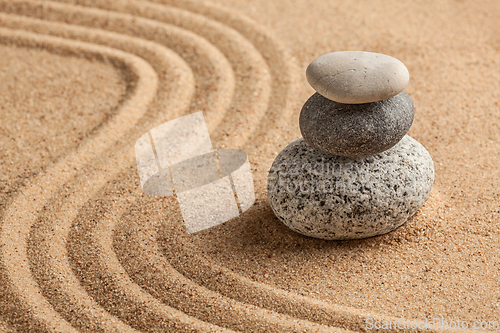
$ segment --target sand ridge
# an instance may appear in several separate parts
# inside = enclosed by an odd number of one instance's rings
[[[289,231],[271,214],[265,198],[265,178],[269,162],[279,149],[298,133],[293,127],[302,99],[308,92],[295,55],[264,26],[233,10],[212,3],[181,0],[165,1],[134,1],[69,0],[65,1],[0,1],[0,43],[21,49],[40,50],[93,63],[103,63],[119,72],[126,88],[113,114],[61,157],[36,170],[19,188],[6,193],[0,221],[0,329],[32,332],[100,331],[105,332],[166,331],[325,332],[364,331],[365,318],[396,319],[403,304],[396,303],[383,311],[373,303],[384,293],[367,291],[364,295],[365,306],[353,306],[354,302],[304,292],[312,282],[319,285],[340,282],[345,276],[330,269],[331,276],[317,275],[325,270],[317,266],[331,259],[333,269],[339,268],[335,251],[351,253],[344,263],[359,263],[351,249],[362,249],[371,263],[384,263],[371,248],[378,248],[385,253],[406,239],[412,241],[413,233],[428,236],[428,229],[417,224],[443,209],[440,202],[449,202],[439,183],[421,214],[393,235],[358,242],[328,243],[307,239]],[[253,165],[258,202],[250,211],[234,221],[190,237],[185,234],[177,204],[173,198],[150,198],[141,193],[134,164],[133,143],[146,131],[164,122],[203,109],[215,146],[246,149]],[[433,308],[433,304],[419,298],[415,304],[423,306],[424,312],[405,310],[411,319]],[[290,254],[301,267],[289,275]],[[492,279],[481,286],[488,290],[496,290],[498,280]],[[417,127],[416,134],[426,133],[425,123]],[[397,274],[384,277],[388,283],[397,281]],[[483,310],[476,318],[495,318]],[[415,266],[429,269],[422,260]],[[30,133],[22,133],[29,143]],[[453,307],[460,307],[461,303],[454,300]]]

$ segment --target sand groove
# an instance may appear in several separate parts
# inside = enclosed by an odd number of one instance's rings
[[[42,234],[40,235],[35,235],[35,241],[37,237],[40,239],[39,246],[43,249],[45,245],[49,249],[47,257],[45,257],[50,259],[47,263],[44,263],[40,266],[53,267],[58,267],[59,271],[59,280],[57,280],[55,285],[49,286],[47,287],[48,289],[63,290],[67,291],[75,288],[71,280],[71,273],[67,271],[61,270],[66,265],[61,265],[61,262],[64,262],[65,257],[58,255],[64,249],[64,245],[60,243],[58,244],[53,244],[47,243],[47,238],[51,239],[51,227],[50,223],[44,226],[48,231],[45,235],[43,232],[44,228],[37,229]],[[79,300],[83,298],[82,293],[75,290],[69,297],[66,293],[66,297],[70,299],[75,299]],[[61,287],[60,282],[61,276],[66,276],[66,280]],[[63,240],[64,242],[65,237],[56,237],[51,240]],[[51,275],[57,272],[49,270],[48,274]],[[69,287],[64,288],[64,284],[68,285]],[[67,220],[62,219],[65,221],[71,221],[71,219]],[[60,229],[63,233],[64,228]],[[114,329],[120,330],[119,327]],[[59,304],[58,302],[54,302],[55,304]],[[63,306],[66,302],[62,302]],[[77,307],[82,309],[82,306]],[[51,281],[50,278],[46,280]],[[60,265],[56,265],[57,262]],[[45,280],[43,278],[40,280]],[[59,248],[56,246],[59,245]],[[61,308],[64,309],[64,306]],[[162,314],[165,315],[165,312]],[[130,39],[128,42],[130,43]]]
[[[228,118],[223,124],[221,129],[216,130],[219,138],[221,134],[238,133],[236,146],[240,141],[253,143],[245,148],[251,152],[255,146],[264,142],[278,126],[287,126],[295,111],[293,107],[296,99],[297,80],[300,76],[286,49],[261,27],[250,20],[217,6],[187,1],[133,1],[127,0],[110,3],[104,0],[57,0],[64,2],[73,3],[86,6],[112,9],[147,17],[152,19],[164,21],[187,28],[207,37],[222,51],[231,50],[224,55],[230,59],[238,60],[232,69],[243,67],[239,61],[245,60],[240,57],[253,48],[260,52],[252,58],[262,58],[265,63],[253,61],[252,69],[241,74],[245,79],[241,86],[243,91],[236,90],[237,94],[244,93],[249,90],[248,86],[254,84],[255,76],[264,69],[272,79],[270,83],[270,89],[255,89],[253,93],[257,98],[251,99],[253,104],[240,107],[233,105],[233,110],[237,112],[245,112],[246,131],[242,133],[243,124],[239,124],[241,116],[237,115],[231,128],[227,128]],[[242,52],[237,50],[236,45],[231,45],[218,37],[222,34],[231,37],[230,41],[246,44]],[[270,99],[264,112],[259,110],[266,99]],[[207,26],[219,30],[216,34],[208,33]],[[248,42],[240,42],[243,38],[249,41],[253,47],[248,48]],[[254,123],[247,120],[255,116],[258,120]],[[232,36],[236,33],[243,36],[236,39]],[[169,6],[177,7],[183,10],[174,10]],[[153,3],[163,4],[168,6],[158,6]],[[231,144],[234,145],[234,138],[231,138]],[[222,22],[225,29],[220,30]],[[215,128],[209,127],[210,131]]]
[[[313,326],[322,331],[326,330],[311,324],[305,326],[310,329],[304,330],[304,324],[298,325],[290,318],[278,322],[270,313],[254,307],[246,306],[222,297],[197,286],[174,270],[154,252],[154,235],[149,234],[153,231],[136,225],[127,228],[123,232],[128,235],[125,242],[118,241],[120,251],[114,252],[112,244],[113,234],[116,225],[124,211],[117,211],[113,206],[113,200],[109,201],[103,198],[107,202],[93,209],[102,209],[110,214],[104,215],[102,220],[97,220],[92,223],[75,224],[71,238],[75,249],[79,249],[77,243],[83,242],[91,245],[85,248],[87,252],[74,250],[81,281],[87,280],[89,274],[101,280],[100,287],[107,291],[98,294],[105,295],[127,295],[129,305],[135,303],[131,298],[135,295],[140,294],[138,287],[128,277],[128,272],[139,285],[157,298],[148,301],[154,305],[157,299],[166,304],[173,306],[194,317],[205,318],[210,318],[209,322],[245,331],[310,331]],[[137,260],[125,264],[126,273],[115,256],[134,258],[139,252],[142,259],[145,252],[149,256],[158,258],[159,262],[151,262],[141,263]],[[156,281],[156,288],[150,288],[152,281],[141,279],[144,275]],[[254,320],[246,320],[247,316]],[[144,249],[143,244],[148,244]]]
[[[175,7],[159,5],[145,1],[139,2],[127,0],[118,2],[100,1],[64,1],[66,2],[95,7],[129,14],[146,18],[155,21],[173,25],[193,32],[206,39],[225,55],[231,65],[235,75],[235,96],[224,118],[224,122],[220,123],[221,118],[209,119],[209,129],[212,133],[212,141],[220,143],[226,143],[231,139],[231,145],[238,147],[248,139],[248,135],[259,127],[268,108],[270,96],[272,92],[270,70],[260,51],[237,31],[204,16],[195,14]],[[252,130],[247,130],[250,125]]]
[[[129,218],[127,223],[123,223],[116,233],[116,252],[122,264],[133,279],[150,293],[167,304],[175,302],[180,309],[185,312],[197,317],[214,318],[217,324],[227,326],[237,330],[256,332],[270,331],[283,332],[290,332],[325,331],[325,328],[306,321],[295,320],[291,317],[280,315],[276,312],[265,310],[247,303],[241,303],[205,288],[198,285],[190,280],[191,276],[185,276],[176,271],[162,256],[157,241],[156,229],[159,227],[152,222],[132,223]],[[138,260],[137,253],[143,253],[142,260]],[[103,249],[100,251],[109,251],[112,249]]]
[[[66,221],[70,222],[72,220],[59,216],[51,216],[41,220],[47,223],[39,223],[32,236],[31,243],[37,244],[37,249],[43,253],[39,258],[35,256],[32,260],[35,266],[34,271],[39,275],[38,282],[47,284],[43,286],[45,290],[58,290],[58,293],[52,293],[52,304],[59,307],[59,312],[63,313],[70,310],[66,317],[74,322],[77,327],[80,322],[84,329],[96,329],[95,323],[99,324],[102,320],[83,320],[78,317],[84,317],[84,310],[88,308],[87,312],[91,313],[95,310],[90,301],[79,287],[77,280],[73,278],[71,270],[66,262],[66,256],[64,255],[65,241],[66,238],[64,234],[67,228],[62,223],[58,224],[58,228],[56,233],[53,232],[53,226],[50,221]],[[121,331],[125,330],[110,322],[108,328],[102,326],[100,330],[111,331],[111,329]],[[174,95],[182,96],[182,92],[174,90]],[[66,207],[63,211],[77,211],[77,208],[70,209]],[[52,275],[58,275],[58,280],[51,279]],[[149,56],[149,60],[155,63],[159,62]],[[128,43],[133,47],[133,40],[128,39]],[[78,201],[74,201],[70,203],[78,206]],[[50,298],[51,292],[44,291]],[[76,197],[82,201],[82,196]],[[74,311],[73,307],[80,310]],[[143,46],[144,43],[135,46]],[[49,267],[55,267],[52,269],[46,269]],[[87,323],[92,326],[85,326]],[[163,61],[168,60],[174,60],[170,58]],[[184,103],[189,102],[189,98]],[[190,97],[188,93],[186,97]]]
[[[59,248],[58,249],[56,245],[54,250],[53,250],[51,255],[47,256],[51,260],[47,263],[44,263],[44,266],[50,266],[52,267],[55,262],[53,262],[54,258],[57,258],[57,253],[60,253],[62,244],[59,244]],[[42,246],[44,242],[47,242],[46,238],[48,238],[46,234],[42,232],[42,235],[38,238],[43,239],[42,244]],[[53,239],[66,239],[65,235],[57,235],[59,236]],[[68,221],[72,220],[69,218],[60,218],[59,216],[58,220]],[[130,292],[130,287],[125,294],[133,294],[133,292]],[[46,228],[50,228],[50,225],[47,225]],[[72,211],[76,211],[75,207],[74,209],[73,207]],[[55,288],[59,287],[61,286],[56,285]],[[64,209],[65,212],[69,209]],[[59,274],[63,276],[64,273]]]
[[[64,248],[63,244],[59,241],[59,247],[55,244],[49,242],[51,238],[53,243],[56,239],[63,240],[66,238],[62,235],[56,235],[60,237],[48,237],[53,235],[50,232],[54,229],[49,223],[39,229],[37,229],[39,234],[35,233],[33,241],[39,240],[41,245],[40,247],[43,249],[45,243],[46,245],[48,254],[45,258],[50,261],[44,263],[42,259],[42,263],[38,262],[38,266],[45,267],[54,267],[55,264],[59,269],[60,276],[66,276],[66,284],[70,286],[70,290],[74,288],[73,293],[69,292],[69,299],[71,300],[72,298],[80,300],[85,299],[85,295],[80,291],[78,287],[75,288],[75,284],[71,280],[71,273],[64,269],[64,264],[61,272],[61,267],[60,263],[65,261],[65,257],[63,254],[61,257],[60,253],[64,253]],[[64,283],[60,286],[60,279],[58,279],[55,285],[49,286],[49,288],[54,288],[55,290],[62,289],[66,289],[60,287],[64,287]],[[40,26],[44,26],[45,29],[48,25],[41,22],[34,22],[35,24],[34,30],[39,30]],[[59,30],[59,36],[62,31],[66,31],[68,30],[58,29],[59,27],[52,29],[51,33],[57,34],[57,30]],[[14,24],[18,25],[22,20],[14,18]],[[95,33],[88,39],[94,40],[96,36],[94,35],[100,35]],[[13,22],[9,22],[9,18],[3,17],[4,21],[8,21],[6,22],[11,23]],[[59,229],[64,235],[64,230],[67,228],[63,228]],[[55,273],[49,270],[49,275],[53,275]],[[91,328],[94,329],[97,327],[86,327],[87,329]],[[24,25],[33,25],[30,20],[29,24]],[[74,206],[72,211],[77,211]],[[45,228],[48,232],[42,232]],[[48,243],[46,238],[50,238]],[[49,278],[48,280],[50,281],[50,276],[45,276]],[[119,326],[114,329],[120,329]],[[51,28],[55,28],[53,24]],[[80,34],[81,35],[81,31],[78,31]],[[37,267],[36,263],[34,267]],[[75,32],[74,30],[73,28],[73,32]],[[73,38],[76,36],[72,36]],[[81,196],[78,198],[82,198]],[[85,305],[89,306],[88,304]],[[68,296],[68,294],[65,295]],[[89,307],[92,308],[92,306]],[[162,314],[165,315],[165,313]],[[117,36],[112,36],[115,37]],[[222,82],[225,83],[227,82]],[[74,305],[76,304],[71,304]],[[81,302],[80,303],[81,306]]]
[[[17,45],[42,47],[54,50],[63,50],[67,53],[105,57],[129,68],[136,76],[135,90],[114,119],[103,127],[95,139],[87,142],[77,151],[33,180],[31,185],[20,193],[7,209],[2,226],[2,232],[0,236],[2,247],[2,269],[10,287],[7,291],[12,294],[19,307],[31,315],[27,320],[32,329],[43,327],[61,331],[75,331],[52,307],[43,296],[31,274],[26,253],[26,246],[30,228],[36,217],[36,212],[40,211],[52,191],[56,190],[63,182],[74,174],[77,167],[83,164],[109,144],[124,133],[125,129],[136,122],[145,112],[156,91],[157,79],[155,72],[146,62],[139,58],[114,49],[53,37],[44,36],[1,28],[0,33],[3,42],[14,41]]]
[[[325,325],[337,327],[344,327],[354,331],[362,331],[366,318],[376,318],[380,320],[389,320],[394,318],[386,318],[375,313],[337,306],[318,300],[288,292],[254,281],[237,274],[215,262],[207,260],[196,253],[188,250],[181,246],[182,241],[176,240],[172,234],[160,229],[160,233],[157,241],[161,246],[163,254],[171,265],[183,275],[187,276],[196,283],[209,289],[241,302],[276,311]]]
[[[231,102],[234,90],[234,74],[227,60],[219,50],[202,38],[186,30],[178,28],[172,25],[164,24],[134,16],[106,11],[98,9],[75,6],[48,1],[15,1],[13,2],[2,2],[4,6],[0,10],[29,16],[51,21],[55,21],[84,26],[101,30],[106,33],[114,32],[143,39],[144,43],[150,40],[158,44],[171,49],[183,58],[189,65],[193,73],[197,88],[193,97],[189,113],[203,109],[206,113],[209,126],[216,127],[217,123],[210,122],[211,117],[221,120],[219,114],[223,114]],[[47,31],[46,33],[67,34],[69,30],[75,38],[98,42],[100,37],[92,35],[87,37],[81,36],[80,29],[69,27],[68,31],[61,29]],[[117,39],[113,38],[108,41],[118,40],[120,47],[132,48],[122,39]],[[174,119],[176,114],[172,114],[170,119]]]
[[[108,311],[138,330],[155,332],[186,331],[206,332],[227,330],[198,321],[171,307],[165,305],[144,291],[130,279],[119,263],[114,252],[106,250],[111,247],[114,221],[122,215],[126,205],[117,211],[110,209],[104,212],[105,220],[86,220],[80,224],[74,222],[82,207],[108,179],[112,179],[129,160],[127,153],[119,154],[121,149],[126,150],[127,145],[120,145],[119,150],[114,149],[107,157],[111,166],[116,166],[115,170],[110,167],[104,169],[88,166],[87,171],[66,184],[63,192],[67,193],[62,202],[51,203],[58,208],[57,216],[50,216],[50,220],[61,221],[55,233],[49,223],[39,226],[33,240],[39,242],[37,248],[48,251],[35,261],[42,267],[50,267],[49,274],[58,274],[58,281],[52,282],[50,288],[61,290],[60,302],[64,304],[64,298],[79,299],[83,296],[72,290],[79,283],[74,276],[76,272],[89,294]],[[80,192],[76,191],[81,183],[80,177],[84,178],[90,175],[93,180],[93,186]],[[71,252],[70,259],[66,254],[62,256],[68,243],[78,243],[80,249]],[[77,265],[86,265],[83,270],[71,269],[68,259]],[[133,205],[135,197],[120,199]],[[69,236],[72,227],[73,235]],[[79,230],[85,232],[80,235]],[[67,280],[62,279],[65,275]]]
[[[64,251],[67,230],[70,225],[59,224],[57,230],[59,233],[53,234],[51,221],[57,220],[71,223],[72,218],[65,216],[52,216],[45,220],[46,224],[41,223],[33,237],[32,243],[37,243],[39,248],[46,249],[47,254],[40,257],[42,258],[33,258],[34,262],[41,266],[37,269],[42,276],[39,280],[48,280],[49,285],[45,288],[49,290],[53,289],[57,290],[61,294],[56,296],[54,303],[58,304],[57,300],[60,299],[63,306],[61,311],[64,312],[64,305],[68,305],[63,299],[69,299],[71,303],[84,298],[78,288],[75,288],[75,282],[72,278],[72,274],[69,265],[65,264],[66,260],[65,256],[60,254],[65,252]],[[180,318],[180,322],[169,314],[172,310],[157,303],[157,305],[162,311],[156,310],[154,313],[155,317],[143,317],[146,323],[159,321],[162,325],[157,326],[157,330],[162,331],[168,329],[177,322],[177,328],[183,328],[182,330],[208,331],[210,326],[191,324],[194,320],[189,320],[181,313],[176,313],[175,316]],[[113,305],[122,304],[124,315],[128,318],[133,318],[136,316],[131,315],[129,307],[134,304],[133,297],[136,293],[142,294],[137,287],[127,289],[124,294],[132,297],[132,299],[116,300]],[[76,199],[67,203],[73,207],[66,207],[61,211],[75,213],[79,210],[77,206],[85,201],[87,197],[81,195],[76,197]],[[141,306],[145,298],[149,302],[155,302],[155,300],[147,296],[134,303],[138,306],[137,311],[142,313],[147,312]],[[94,182],[99,178],[102,182],[108,175],[104,172],[97,173],[98,177],[94,177]],[[55,281],[50,281],[50,275],[58,273],[59,279]],[[182,96],[182,93],[174,90],[173,95]],[[46,274],[43,270],[44,267],[52,267]],[[169,325],[165,324],[165,318],[170,318],[167,322]],[[184,325],[181,318],[184,318],[184,322],[191,322]],[[164,97],[164,99],[172,98],[172,95]],[[86,307],[80,304],[79,309]],[[179,110],[184,108],[178,105]],[[142,330],[148,327],[143,325]],[[156,326],[149,324],[150,328]],[[113,36],[116,40],[118,36]],[[75,312],[72,308],[70,312]],[[188,93],[186,97],[190,97]],[[80,30],[80,35],[83,35]],[[47,275],[44,279],[44,274]]]
[[[265,121],[261,122],[259,127],[253,129],[248,136],[248,142],[254,143],[246,149],[252,152],[253,148],[264,144],[273,134],[277,128],[286,128],[298,111],[295,107],[297,103],[298,82],[302,77],[297,66],[285,47],[277,40],[263,27],[246,17],[223,7],[209,2],[201,3],[190,0],[151,0],[152,2],[170,5],[190,11],[220,22],[236,30],[253,44],[260,53],[268,65],[272,81],[269,104],[265,117]]]
[[[31,180],[26,187],[15,195],[0,222],[0,282],[6,286],[5,299],[0,301],[6,324],[0,320],[0,332],[19,327],[28,332],[66,332],[89,331],[112,332],[217,332],[223,331],[268,332],[337,332],[364,331],[365,318],[394,319],[361,310],[338,306],[288,292],[249,279],[182,247],[182,220],[176,213],[164,217],[160,212],[164,204],[176,208],[175,199],[159,200],[143,196],[137,184],[132,148],[136,138],[148,129],[187,113],[204,110],[213,141],[254,152],[274,135],[276,128],[285,127],[296,114],[297,69],[287,50],[262,27],[243,16],[215,5],[188,0],[120,1],[90,0],[68,0],[48,1],[0,0],[0,43],[37,48],[106,62],[123,72],[129,92],[115,117],[104,123],[97,134],[86,139],[81,146]],[[144,219],[144,209],[151,209],[148,219]]]
[[[75,301],[80,300],[86,300],[86,306],[82,304],[78,306],[74,306],[68,307],[65,301],[59,303],[57,298],[52,303],[55,305],[59,305],[60,311],[63,312],[70,310],[71,313],[66,316],[70,319],[78,320],[79,311],[74,311],[73,307],[80,309],[88,307],[90,312],[94,311],[93,307],[88,305],[92,302],[85,298],[81,291],[78,287],[78,283],[73,283],[77,280],[71,280],[71,274],[68,270],[64,271],[59,271],[59,280],[54,281],[49,277],[57,272],[57,268],[56,270],[47,270],[47,272],[38,279],[42,283],[44,281],[48,281],[48,285],[43,287],[48,290],[63,290],[68,292],[72,290],[74,291],[73,297],[65,296],[67,299]],[[175,82],[183,82],[188,83],[193,80],[190,77],[190,71],[187,67],[182,65],[179,61],[180,59],[175,58],[174,54],[172,54],[163,49],[157,47],[156,50],[149,45],[145,42],[143,42],[138,45],[137,49],[141,49],[141,48],[152,51],[156,51],[157,54],[156,59],[152,56],[147,56],[146,52],[142,53],[153,63],[157,65],[158,69],[163,71],[170,66],[175,67],[171,65],[177,63],[177,67],[184,67],[184,70],[188,69],[187,70],[188,75],[182,73],[178,73],[179,80]],[[184,88],[184,92],[174,89],[173,94],[178,98],[184,95],[185,101],[182,101],[182,97],[178,100],[181,102],[176,105],[172,105],[175,109],[180,110],[184,108],[181,104],[187,104],[192,94],[189,91],[188,86]],[[58,255],[58,253],[63,253],[56,251],[47,251],[51,261],[47,264],[51,267],[56,267],[61,268],[61,265],[54,265],[58,262],[62,263],[65,262],[65,256]],[[37,237],[35,233],[35,239],[31,242],[39,245],[40,249],[44,249],[44,241],[48,238],[50,239],[50,237],[42,237],[43,241],[36,241]],[[126,330],[118,325],[114,325],[112,320],[108,328],[118,329],[118,331],[123,331]],[[133,46],[134,40],[129,38],[125,41],[122,37],[122,43]],[[22,20],[17,19],[9,22],[19,27]],[[49,231],[46,236],[54,236],[50,233],[51,227],[50,223],[45,226]],[[166,78],[162,78],[165,82],[165,86],[169,86]],[[115,44],[119,44],[117,42],[118,39],[117,36],[111,36],[115,38]],[[99,320],[95,320],[96,323],[100,323],[101,321],[106,323],[108,321]],[[87,34],[89,35],[87,39],[91,39],[92,34]],[[165,97],[165,99],[172,98],[172,95]],[[164,106],[167,106],[169,104],[164,101]],[[164,57],[159,59],[158,54]],[[55,238],[60,240],[64,240],[64,238]],[[34,229],[41,232],[42,228],[40,229]],[[45,272],[45,271],[38,269],[38,271]],[[51,285],[50,282],[52,282],[52,284],[56,283],[56,285]],[[105,38],[101,37],[101,40],[105,40]],[[61,278],[66,275],[66,279]],[[65,279],[65,284],[61,281]],[[172,76],[168,77],[171,81]],[[59,285],[62,283],[63,288]],[[83,34],[81,30],[79,34]],[[175,74],[171,70],[171,74]],[[65,248],[62,245],[61,249]],[[183,78],[182,76],[188,76]],[[49,249],[53,249],[50,246]],[[51,221],[52,219],[47,220]],[[34,262],[36,263],[36,259]]]

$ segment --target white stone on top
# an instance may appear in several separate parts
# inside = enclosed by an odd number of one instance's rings
[[[357,104],[375,102],[395,96],[404,90],[409,81],[409,73],[405,65],[397,59],[390,56],[378,53],[358,51],[340,51],[326,54],[312,61],[306,71],[307,80],[318,93],[329,99],[340,103]]]

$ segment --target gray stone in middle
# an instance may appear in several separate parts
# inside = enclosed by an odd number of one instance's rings
[[[340,156],[357,157],[376,154],[384,151],[392,147],[403,138],[411,126],[414,118],[414,105],[409,95],[404,91],[395,96],[381,101],[361,104],[343,104],[328,99],[317,93],[309,98],[301,110],[299,122],[301,134],[308,144],[314,148],[328,154]]]

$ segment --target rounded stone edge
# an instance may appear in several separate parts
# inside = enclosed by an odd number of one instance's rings
[[[299,115],[299,128],[304,140],[312,147],[326,154],[349,157],[363,157],[380,153],[385,151],[393,147],[406,136],[413,123],[414,119],[415,110],[413,102],[410,96],[404,91],[402,91],[397,95],[385,100],[370,103],[356,104],[346,104],[337,102],[330,100],[318,93],[313,94],[304,104]],[[345,107],[345,111],[349,111],[350,108],[357,109],[357,112],[363,112],[363,108],[366,108],[367,112],[371,112],[375,108],[384,109],[384,106],[378,106],[382,103],[399,102],[394,99],[401,95],[400,102],[408,103],[409,117],[410,119],[398,135],[394,134],[394,138],[383,145],[378,149],[368,149],[366,144],[362,147],[357,146],[355,147],[348,147],[349,151],[342,151],[340,147],[335,150],[325,148],[324,144],[317,142],[319,139],[312,136],[309,129],[304,124],[305,111],[304,109],[313,98],[316,97],[324,98],[325,102],[331,104],[333,109],[338,109],[337,106]],[[321,126],[325,126],[326,122],[319,125]],[[322,137],[327,138],[326,134]],[[322,107],[327,107],[326,105],[322,105]],[[315,112],[313,109],[309,112]]]
[[[286,226],[293,231],[302,235],[308,237],[330,241],[357,240],[380,236],[394,231],[402,226],[420,210],[428,199],[435,181],[435,168],[433,159],[427,149],[419,142],[408,135],[405,135],[404,139],[409,138],[411,145],[416,145],[424,155],[426,162],[428,162],[429,180],[427,189],[422,197],[421,202],[416,209],[389,230],[383,232],[355,237],[318,237],[317,235],[309,234],[300,229],[296,228],[288,223],[286,221],[276,209],[272,202],[272,197],[273,191],[271,190],[272,184],[271,185],[272,178],[268,176],[267,183],[268,201],[271,208],[276,217]],[[292,148],[292,146],[297,145],[304,141],[303,138],[299,138],[291,143],[280,152],[274,161],[269,171],[269,175],[271,175],[276,163],[279,163],[278,158],[281,153],[287,149]],[[374,156],[368,156],[360,159],[372,159]],[[354,161],[361,158],[350,158]],[[339,158],[350,159],[344,157]]]
[[[389,55],[374,52],[362,51],[338,51],[325,54],[313,60],[306,69],[306,77],[308,82],[314,90],[326,98],[340,103],[349,104],[359,104],[375,102],[390,98],[398,94],[406,88],[410,79],[410,75],[408,69],[404,63],[398,59]],[[336,95],[330,90],[322,89],[322,86],[318,87],[317,83],[322,77],[316,74],[322,71],[315,70],[315,67],[328,65],[323,62],[329,62],[327,59],[342,53],[355,53],[375,55],[379,55],[390,58],[392,62],[398,65],[398,70],[403,71],[402,79],[398,81],[400,88],[391,90],[393,91],[384,95],[376,94],[362,96],[362,95],[353,96],[345,95]],[[343,71],[339,73],[333,74],[333,76],[339,75],[341,79]],[[379,81],[381,82],[373,82],[375,86],[385,82]],[[386,77],[384,80],[391,80]],[[348,85],[343,85],[347,89]]]

